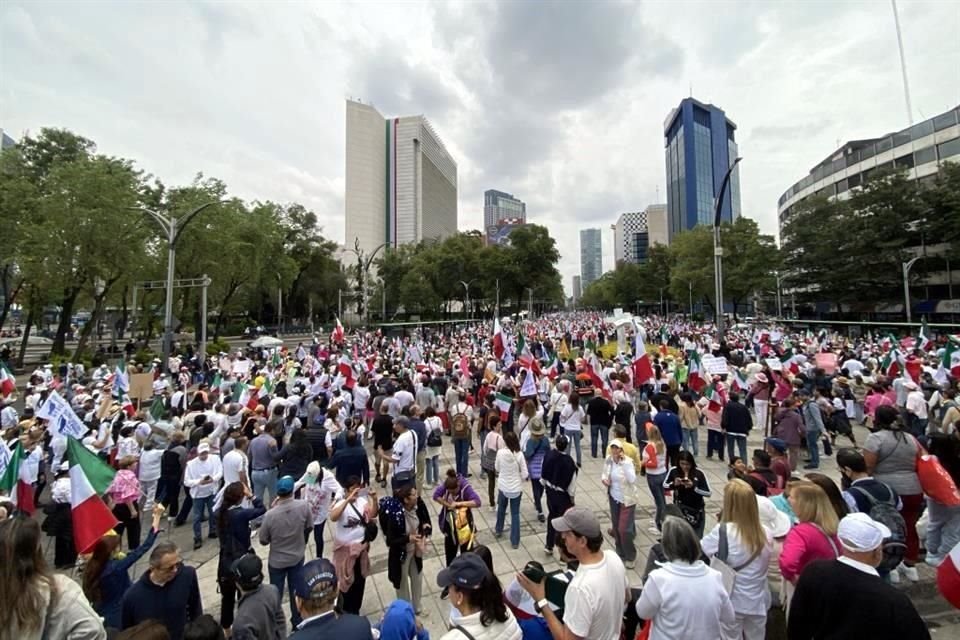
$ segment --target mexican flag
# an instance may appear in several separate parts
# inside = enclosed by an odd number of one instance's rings
[[[689,362],[687,376],[687,384],[690,389],[699,394],[706,383],[706,381],[702,373],[702,361],[699,352],[694,349],[689,352]]]
[[[731,371],[732,385],[742,392],[748,392],[750,387],[749,386],[746,374],[741,370],[737,368],[733,368]]]
[[[633,363],[633,385],[638,388],[648,382],[654,375],[654,371],[644,343],[643,334],[637,327],[635,339],[635,351]]]
[[[271,360],[271,365],[275,368],[281,365],[282,360],[279,347],[274,350]]]
[[[14,449],[10,450],[6,442],[0,439],[0,488],[17,507],[21,511],[32,516],[35,510],[33,483],[37,481],[38,471],[38,465],[29,463],[28,459],[30,454],[24,450],[22,443],[18,441]]]
[[[589,376],[595,390],[599,390],[602,396],[606,398],[608,401],[612,401],[612,391],[608,381],[600,375],[602,368],[600,363],[595,354],[591,354],[590,358],[584,365],[585,371]]]
[[[121,408],[127,416],[131,418],[135,417],[136,413],[136,408],[128,394],[125,392],[119,397],[119,401]]]
[[[513,402],[513,397],[498,392],[495,394],[494,405],[500,412],[501,421],[507,421]]]
[[[570,351],[565,339],[566,338],[562,338],[558,352],[559,357],[565,361],[570,358]]]
[[[900,351],[896,348],[892,348],[886,355],[880,365],[881,369],[888,378],[895,378],[905,371],[905,360]]]
[[[119,523],[101,497],[107,490],[115,477],[115,471],[86,448],[76,438],[68,437],[67,446],[67,455],[71,485],[71,507],[74,543],[78,553],[86,553],[108,532]]]
[[[517,348],[518,360],[522,366],[533,370],[537,375],[541,374],[539,365],[531,352],[523,335],[521,333],[518,338]]]
[[[0,363],[0,397],[6,397],[15,391],[16,387],[16,383],[15,378],[6,366]]]
[[[559,362],[558,357],[554,355],[549,365],[544,371],[545,375],[551,380],[554,380],[559,374]]]
[[[337,317],[335,326],[331,334],[331,338],[330,339],[332,343],[341,344],[343,343],[345,335],[344,329],[339,317]]]
[[[263,398],[272,395],[275,387],[275,383],[271,377],[267,377],[264,381],[259,390],[257,398]]]
[[[492,343],[494,355],[498,360],[502,359],[505,349],[505,344],[503,332],[498,318],[494,318],[494,323]]]
[[[123,393],[129,392],[129,377],[126,366],[126,363],[122,358],[117,365],[114,373],[113,386],[114,393],[118,398],[122,398]]]
[[[155,421],[160,419],[163,415],[165,408],[164,401],[162,396],[155,396],[152,404],[149,410],[151,416]]]
[[[947,382],[947,374],[956,379],[960,379],[960,342],[955,342],[951,339],[946,345],[944,349],[940,364],[934,377],[936,381],[942,384]]]
[[[718,388],[716,383],[711,383],[705,390],[703,395],[709,400],[708,410],[717,412],[721,411],[727,400],[726,395],[720,388]]]
[[[783,368],[790,370],[793,375],[799,374],[799,366],[793,353],[792,350],[786,352],[779,357]]]
[[[353,362],[349,355],[343,353],[338,362],[338,372],[342,375],[345,380],[343,386],[350,389],[354,386],[353,369]]]
[[[916,347],[925,351],[931,343],[930,334],[931,336],[925,316],[922,320],[920,332],[917,341]]]

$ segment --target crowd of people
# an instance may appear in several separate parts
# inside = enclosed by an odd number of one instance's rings
[[[0,502],[0,601],[0,627],[27,638],[169,637],[302,638],[426,638],[423,580],[435,581],[450,607],[444,640],[547,638],[767,638],[922,638],[930,635],[909,598],[892,585],[918,581],[920,562],[938,569],[940,588],[956,607],[960,558],[960,406],[957,399],[959,338],[884,338],[797,334],[775,325],[730,331],[718,342],[710,325],[657,317],[635,318],[627,330],[586,312],[391,338],[378,331],[343,332],[291,349],[255,350],[161,363],[54,373],[49,366],[32,372],[22,396],[7,395],[1,415],[6,452],[23,451],[16,487]],[[118,524],[87,549],[77,549],[70,501],[76,485],[66,440],[41,417],[52,393],[65,398],[87,431],[76,439],[115,471],[103,498]],[[488,548],[479,544],[481,508],[491,509],[493,538],[521,547],[521,504],[531,498],[545,560],[557,553],[564,569],[549,573],[532,561],[508,584],[500,583]],[[158,534],[191,521],[194,550],[216,543],[219,621],[206,615],[195,568],[184,563],[178,547]],[[396,599],[373,626],[361,614],[374,554],[383,551]],[[610,525],[577,501],[586,468],[598,468]],[[125,396],[126,370],[154,373],[154,398],[134,410]],[[54,539],[53,569],[81,568],[78,582],[50,569],[42,551],[42,533]],[[424,561],[441,537],[445,570],[425,576]],[[726,462],[726,484],[712,486],[705,460]],[[144,556],[150,568],[133,580],[128,571]],[[638,546],[638,522],[657,543]],[[708,512],[708,501],[723,500],[719,512]],[[870,429],[860,444],[853,427]],[[638,508],[647,492],[654,509]],[[311,535],[316,559],[306,561]],[[266,548],[265,566],[254,546]],[[749,437],[763,446],[748,451]]]

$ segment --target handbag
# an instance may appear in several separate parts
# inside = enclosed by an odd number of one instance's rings
[[[946,506],[960,506],[960,493],[950,474],[944,469],[935,455],[929,454],[921,444],[915,439],[918,448],[916,460],[916,470],[923,492],[937,502]]]
[[[727,531],[726,523],[721,523],[719,533],[719,544],[717,553],[711,559],[710,566],[721,574],[722,582],[728,594],[732,594],[738,572],[747,566],[758,557],[762,549],[755,552],[747,561],[736,567],[731,567],[727,562],[729,553]]]
[[[440,430],[432,430],[427,437],[427,446],[432,447],[442,447],[442,439],[441,435]]]
[[[354,503],[349,503],[352,510],[357,514],[364,526],[364,537],[363,542],[368,543],[373,542],[377,537],[379,530],[376,523],[371,521],[368,521],[366,517],[359,512]]]

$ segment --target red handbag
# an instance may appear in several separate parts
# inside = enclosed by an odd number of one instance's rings
[[[952,478],[939,462],[936,456],[929,454],[915,438],[918,448],[918,454],[916,460],[916,470],[923,492],[937,502],[946,506],[960,506],[960,493]]]

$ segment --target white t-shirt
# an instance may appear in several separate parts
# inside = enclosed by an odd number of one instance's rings
[[[248,460],[246,455],[237,449],[233,449],[223,457],[222,463],[223,477],[226,486],[234,482],[240,482],[240,473],[246,471],[248,467]]]
[[[572,405],[568,404],[562,410],[559,423],[563,429],[571,431],[581,431],[585,414],[583,408],[579,407],[575,410]]]
[[[392,456],[396,465],[396,472],[415,470],[416,452],[417,447],[415,433],[411,430],[407,430],[397,438],[393,445],[392,452]]]
[[[339,518],[334,524],[334,540],[342,544],[362,543],[364,538],[364,530],[357,512],[366,515],[369,497],[357,496],[352,506],[348,504],[344,509]],[[341,488],[338,492],[332,506],[336,506],[345,498],[345,491]]]
[[[139,481],[144,482],[155,481],[159,479],[161,475],[161,460],[164,450],[157,448],[145,450],[141,453],[139,460]]]
[[[355,385],[353,393],[354,411],[365,410],[367,402],[371,396],[370,388],[358,385]]]
[[[580,565],[569,585],[564,598],[564,623],[576,636],[593,640],[618,640],[620,636],[621,624],[628,586],[624,564],[612,550],[603,550],[604,559],[600,563],[588,565]]]

